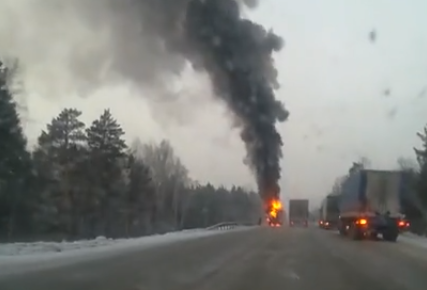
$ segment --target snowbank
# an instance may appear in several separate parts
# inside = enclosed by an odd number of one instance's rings
[[[171,243],[216,235],[228,232],[223,230],[208,230],[201,229],[197,230],[182,231],[131,239],[109,239],[102,237],[92,240],[85,240],[73,242],[63,242],[59,243],[51,242],[22,243],[0,244],[0,275],[5,275],[20,272],[45,269],[104,257],[122,254],[129,251],[140,250]]]
[[[189,235],[187,234],[203,231],[199,229],[200,230],[195,230],[176,232],[159,235],[148,236],[134,239],[113,239],[100,236],[92,240],[82,240],[71,242],[43,242],[21,243],[0,244],[0,262],[3,256],[29,255],[47,253],[59,253],[68,251],[72,251],[84,249],[92,249],[96,247],[115,246],[119,245],[120,246],[139,244],[143,241],[155,241],[152,239],[165,239],[181,237],[182,234]]]
[[[399,239],[399,241],[415,246],[422,247],[426,249],[427,249],[427,238],[424,236],[419,236],[412,233],[406,232],[408,233],[401,234],[398,239]]]

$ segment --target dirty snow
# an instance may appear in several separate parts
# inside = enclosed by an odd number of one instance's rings
[[[427,249],[427,237],[423,236],[419,236],[409,232],[407,233],[401,234],[398,239],[401,242],[414,246],[422,247],[426,249]]]
[[[4,275],[29,271],[51,268],[99,258],[121,254],[130,251],[141,250],[157,246],[165,245],[171,243],[216,235],[227,232],[223,230],[208,230],[200,229],[198,230],[182,231],[131,239],[108,239],[104,237],[99,237],[93,240],[85,240],[73,242],[62,242],[58,243],[52,242],[18,243],[0,244],[0,275]]]
[[[161,235],[156,235],[133,239],[116,239],[106,238],[101,236],[91,240],[81,240],[70,242],[65,241],[61,242],[46,242],[18,243],[0,244],[0,262],[3,256],[7,256],[30,255],[46,253],[60,253],[69,251],[73,251],[85,249],[92,249],[96,247],[132,245],[150,241],[174,237],[172,238],[180,237],[184,232],[187,236],[190,232],[184,231],[183,232],[169,233]],[[192,231],[194,234],[196,231]]]

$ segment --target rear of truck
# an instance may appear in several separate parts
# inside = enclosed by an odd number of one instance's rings
[[[339,209],[338,205],[339,197],[338,195],[329,195],[323,200],[321,208],[319,225],[321,228],[328,229],[336,229],[338,224],[339,218]]]
[[[283,217],[284,213],[283,209],[281,209],[277,211],[275,215],[274,213],[272,216],[271,212],[267,218],[268,225],[272,227],[281,227],[283,223]]]
[[[281,201],[277,199],[274,199],[265,205],[266,219],[268,225],[272,227],[278,227],[282,226],[284,219],[284,212],[283,207]]]
[[[399,171],[362,170],[351,174],[348,179],[344,182],[339,203],[339,208],[340,214],[338,228],[340,234],[349,236],[355,240],[366,238],[375,238],[379,235],[382,235],[383,239],[389,241],[396,241],[402,226],[405,226],[401,212],[401,200],[404,193],[403,180],[404,175]]]
[[[308,225],[309,213],[309,201],[306,199],[293,199],[289,200],[289,225],[292,226],[302,226],[307,227]]]
[[[323,223],[324,225],[323,218],[324,204],[324,200],[321,204],[321,207],[320,205],[318,216],[319,216],[318,221],[318,226],[321,228],[323,228]]]

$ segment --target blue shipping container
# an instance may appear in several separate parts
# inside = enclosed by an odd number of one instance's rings
[[[406,191],[405,187],[407,178],[403,172],[395,171],[362,170],[349,176],[343,183],[341,197],[339,203],[340,216],[347,216],[358,215],[362,213],[382,214],[387,213],[393,215],[398,215],[401,211],[400,205]]]

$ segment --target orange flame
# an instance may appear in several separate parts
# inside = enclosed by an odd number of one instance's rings
[[[281,200],[273,200],[272,202],[272,206],[273,210],[276,210],[277,211],[282,209],[282,205],[280,201]]]
[[[270,208],[269,213],[270,217],[275,218],[278,216],[278,212],[282,209],[282,202],[281,204],[280,200],[272,200],[270,205],[269,208]]]

